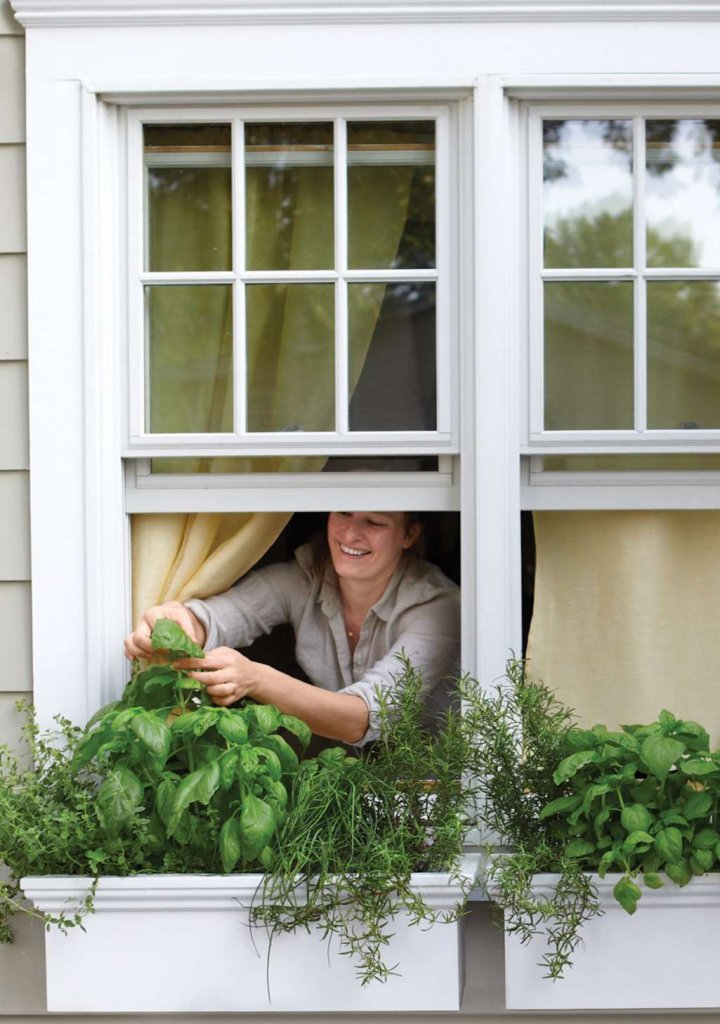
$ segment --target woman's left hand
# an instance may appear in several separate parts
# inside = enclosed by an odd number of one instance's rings
[[[235,650],[227,647],[220,647],[207,652],[204,659],[185,659],[174,662],[175,667],[184,671],[192,678],[203,684],[214,704],[221,706],[228,706],[244,698],[253,696],[253,688],[256,682],[254,672],[257,664]]]

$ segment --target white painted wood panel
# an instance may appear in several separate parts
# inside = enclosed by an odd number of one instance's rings
[[[0,649],[3,653],[3,670],[0,674],[0,691],[20,691],[24,693],[32,691],[31,622],[31,591],[29,582],[1,582],[0,587]]]
[[[25,146],[18,144],[0,145],[0,253],[20,253],[26,251]]]
[[[25,141],[25,105],[24,96],[25,52],[24,39],[19,36],[0,36],[0,143],[17,143]]]
[[[15,18],[9,0],[0,0],[0,35],[12,34],[20,35],[24,32],[22,28]]]
[[[23,471],[0,472],[0,581],[24,581],[30,579],[29,473]]]
[[[28,372],[27,363],[23,361],[0,361],[0,471],[29,469],[28,415]]]
[[[0,310],[2,310],[2,329],[0,333],[0,360],[23,360],[27,358],[27,261],[24,254],[0,254]]]

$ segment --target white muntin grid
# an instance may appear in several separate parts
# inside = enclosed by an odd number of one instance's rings
[[[386,105],[331,107],[216,108],[210,111],[187,108],[133,110],[128,112],[128,298],[129,316],[126,457],[240,454],[449,454],[457,451],[457,410],[452,408],[450,398],[456,361],[451,347],[451,289],[449,212],[451,187],[451,111],[448,105],[415,103]],[[335,304],[335,431],[248,432],[245,360],[245,286],[263,284],[332,284]],[[412,431],[353,431],[349,430],[348,339],[348,287],[354,283],[433,282],[436,292],[436,372],[437,384],[436,429]],[[146,427],[147,404],[146,349],[147,330],[144,291],[149,285],[229,285],[233,291],[234,425],[233,433],[193,434],[151,434]],[[326,270],[255,271],[246,269],[245,236],[244,167],[269,159],[261,152],[244,153],[244,124],[273,122],[330,123],[333,127],[333,151],[300,152],[292,156],[307,164],[334,164],[334,268]],[[429,154],[410,150],[368,153],[348,153],[346,130],[349,121],[433,121],[435,126],[436,210],[436,267],[429,269],[349,270],[347,255],[347,168],[354,160],[414,164],[427,163]],[[146,270],[147,219],[146,180],[148,162],[167,166],[182,161],[187,167],[189,157],[199,165],[232,167],[233,269],[207,272],[150,272]],[[144,124],[230,124],[232,136],[232,152],[182,154],[158,153],[143,159],[143,125]]]
[[[522,443],[522,451],[528,454],[582,454],[698,452],[720,451],[720,429],[649,429],[647,422],[648,373],[647,368],[647,287],[654,281],[720,281],[720,267],[651,267],[647,265],[645,187],[646,173],[645,122],[650,119],[661,120],[708,118],[720,119],[720,105],[704,103],[609,103],[562,103],[531,106],[528,111],[528,212],[527,242],[529,258],[528,308],[529,312],[528,380],[529,418],[528,432]],[[624,267],[551,269],[543,266],[543,238],[542,123],[546,120],[629,120],[633,125],[633,265]],[[544,287],[546,282],[626,281],[633,286],[633,428],[625,430],[546,430],[544,423]]]

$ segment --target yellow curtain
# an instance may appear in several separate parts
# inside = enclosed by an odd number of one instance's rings
[[[134,621],[148,607],[171,599],[186,600],[221,592],[250,569],[274,542],[291,517],[285,513],[136,514],[132,518],[132,576]],[[334,324],[327,324],[328,308],[314,291],[303,287],[287,288],[282,302],[272,285],[254,293],[254,329],[248,332],[247,360],[251,422],[255,429],[281,429],[301,425],[306,429],[332,429],[334,408],[333,346],[317,343],[324,329],[330,338]],[[194,335],[187,337],[193,353],[202,357],[202,380],[188,373],[169,393],[167,415],[173,416],[174,403],[182,420],[184,407],[203,408],[206,425],[192,429],[226,430],[232,422],[232,381],[223,360],[232,317],[229,290],[224,300],[216,296],[213,311],[204,317],[201,350]],[[219,248],[230,266],[229,178],[223,196],[203,196],[204,217],[186,217],[183,204],[171,194],[162,205],[156,202],[152,227],[154,242],[171,250],[181,242],[183,250]],[[384,246],[388,267],[397,251],[406,221],[412,168],[397,168],[393,190],[387,188],[387,167],[373,189],[373,168],[367,168],[366,208],[355,212],[350,228],[375,239],[374,250]],[[294,223],[288,269],[311,267],[317,262],[318,223],[332,210],[331,178],[308,172],[297,176],[293,201],[303,214]],[[261,200],[262,177],[248,174],[248,250],[257,252],[268,267],[277,265],[271,248],[280,236],[274,209]],[[385,290],[375,285],[354,316],[350,394],[357,384],[381,308]],[[157,370],[161,382],[166,360],[187,364],[188,354],[173,333],[171,303],[178,307],[177,290],[157,289],[160,309],[154,321],[161,357]],[[216,472],[237,471],[237,459],[197,460],[196,465]],[[276,471],[292,470],[295,459],[271,460]],[[305,468],[321,469],[325,458],[305,462]],[[247,471],[252,472],[256,464],[247,460]],[[198,403],[198,386],[205,391]]]
[[[600,721],[610,726],[651,721],[663,707],[686,719],[700,721],[720,743],[720,626],[720,511],[647,511],[539,512],[534,515],[537,555],[535,602],[527,653],[531,677],[541,679],[589,725]]]

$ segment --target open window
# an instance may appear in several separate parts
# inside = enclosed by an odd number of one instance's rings
[[[449,236],[457,170],[457,128],[454,107],[440,104],[286,108],[138,109],[126,113],[128,183],[126,440],[124,445],[126,509],[131,515],[133,615],[162,600],[202,597],[224,590],[264,557],[288,558],[304,529],[302,516],[289,526],[292,512],[309,516],[327,509],[402,509],[426,512],[450,575],[459,576],[459,524],[453,513],[459,508],[459,410],[452,397],[457,391],[457,269]]]
[[[534,514],[534,533],[526,522],[525,566],[526,596],[534,572],[534,602],[528,647],[532,670],[553,686],[588,722],[649,720],[664,706],[707,721],[715,685],[720,517],[717,498],[720,467],[720,172],[718,107],[611,103],[601,106],[551,105],[528,109],[529,197],[529,299],[528,420],[522,448],[522,506]]]

